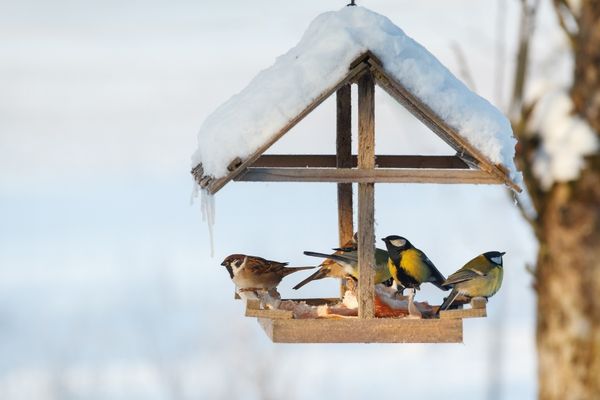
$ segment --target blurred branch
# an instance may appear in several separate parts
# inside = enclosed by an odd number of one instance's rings
[[[503,108],[506,106],[503,93],[505,80],[506,58],[506,45],[507,9],[506,0],[498,0],[498,13],[496,29],[496,42],[495,67],[495,80],[494,94],[496,105]]]
[[[521,116],[524,97],[524,92],[527,76],[527,69],[529,61],[529,53],[530,43],[533,36],[535,19],[539,5],[540,0],[521,0],[521,18],[518,45],[517,61],[514,78],[513,93],[509,112],[511,119],[515,120]]]
[[[539,146],[539,139],[527,131],[530,118],[535,104],[525,104],[525,91],[529,59],[530,44],[533,37],[537,12],[539,8],[540,0],[521,0],[521,18],[518,42],[518,50],[514,76],[513,91],[509,111],[514,133],[518,140],[515,158],[518,167],[523,172],[524,182],[530,195],[533,206],[539,215],[543,206],[544,197],[538,182],[532,171],[533,160]],[[524,218],[530,224],[539,239],[539,222],[537,218],[532,218],[522,205],[518,203],[519,209]]]
[[[554,8],[560,25],[567,37],[570,45],[573,50],[575,50],[576,44],[576,38],[578,34],[579,26],[579,22],[573,10],[566,0],[553,0]]]
[[[459,74],[464,81],[471,90],[476,91],[476,86],[468,64],[466,58],[465,54],[462,49],[458,43],[453,41],[451,44],[451,48],[454,52],[459,69]]]

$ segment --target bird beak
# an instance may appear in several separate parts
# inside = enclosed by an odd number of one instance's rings
[[[225,261],[220,264],[222,266],[226,266],[227,265]]]
[[[381,240],[385,242],[386,241],[385,238],[381,238]]]
[[[507,252],[500,252],[501,256],[504,256],[506,253]]]

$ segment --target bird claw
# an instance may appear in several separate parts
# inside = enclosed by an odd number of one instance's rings
[[[414,302],[415,290],[416,289],[411,289],[409,290],[408,301],[408,308],[409,314],[407,318],[412,319],[422,319],[422,314],[419,310]]]

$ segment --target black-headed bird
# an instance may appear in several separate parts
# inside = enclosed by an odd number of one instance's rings
[[[247,294],[253,295],[257,298],[261,299],[261,292],[267,292],[271,297],[280,298],[276,288],[284,277],[292,273],[303,270],[315,268],[314,266],[306,267],[286,267],[288,263],[267,260],[260,257],[241,254],[234,254],[225,258],[221,265],[226,267],[240,297],[247,299],[252,297]]]
[[[412,245],[406,238],[394,234],[382,239],[386,244],[389,256],[387,263],[391,276],[399,287],[409,289],[409,302],[408,306],[410,316],[419,317],[422,315],[414,305],[414,300],[415,290],[420,289],[420,284],[428,282],[433,284],[442,290],[449,290],[444,284],[445,278],[423,252]]]
[[[451,293],[444,301],[440,307],[439,311],[448,309],[459,295],[463,295],[469,298],[480,297],[488,298],[494,295],[501,287],[503,276],[503,256],[506,252],[491,251],[482,254],[472,259],[457,271],[448,277],[443,284],[452,287]]]

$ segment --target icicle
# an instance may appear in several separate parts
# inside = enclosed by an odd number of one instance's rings
[[[203,221],[207,223],[209,235],[210,245],[210,254],[211,258],[214,257],[214,230],[215,210],[214,195],[210,194],[205,190],[201,190],[201,203],[202,217]]]
[[[193,205],[195,201],[195,200],[198,196],[199,190],[200,189],[198,184],[194,181],[192,191],[190,197],[190,205]]]

